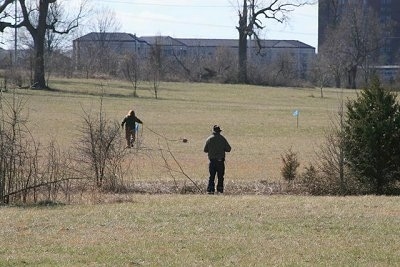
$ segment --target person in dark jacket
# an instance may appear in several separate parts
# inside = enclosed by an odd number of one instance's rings
[[[125,124],[125,135],[127,143],[127,146],[128,148],[133,147],[133,143],[135,142],[136,132],[136,123],[138,123],[143,124],[143,123],[140,119],[135,116],[135,114],[134,110],[130,110],[123,120],[121,125],[123,129]]]
[[[217,125],[213,125],[212,135],[207,138],[204,149],[204,153],[208,153],[209,163],[209,180],[207,190],[208,194],[214,194],[215,190],[215,176],[217,175],[218,179],[217,190],[218,193],[223,193],[224,189],[225,159],[225,152],[231,152],[231,147],[225,137],[221,135],[221,128]]]

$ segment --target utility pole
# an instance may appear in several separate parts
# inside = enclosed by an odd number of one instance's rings
[[[14,36],[15,34],[14,39],[14,67],[18,66],[17,65],[17,33],[18,33],[17,29],[16,25],[17,27],[17,6],[18,0],[15,0],[15,21]]]

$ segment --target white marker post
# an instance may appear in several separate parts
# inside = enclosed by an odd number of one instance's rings
[[[299,125],[299,117],[300,111],[297,109],[293,111],[292,115],[296,117],[297,125],[297,129]]]

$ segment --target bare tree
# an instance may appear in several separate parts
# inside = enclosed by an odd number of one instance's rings
[[[217,74],[218,79],[223,82],[231,82],[235,80],[237,78],[232,76],[233,73],[234,75],[237,65],[237,54],[233,52],[233,51],[226,47],[218,47],[213,61],[213,65],[215,66]]]
[[[96,68],[97,55],[98,51],[97,46],[95,43],[89,43],[84,46],[79,48],[80,49],[80,53],[78,61],[76,62],[76,66],[79,71],[83,71],[86,78],[87,80],[95,70]]]
[[[26,0],[4,0],[0,5],[0,32],[3,32],[7,28],[26,28],[32,38],[34,47],[34,77],[32,87],[37,88],[46,88],[45,77],[45,47],[46,33],[48,30],[54,33],[61,34],[68,34],[74,29],[78,27],[80,22],[84,15],[86,0],[82,0],[81,5],[75,10],[76,14],[70,16],[62,7],[57,0],[26,1]],[[13,21],[11,20],[14,8],[13,4],[16,1],[19,5],[20,15]]]
[[[287,52],[281,52],[283,53],[279,53],[275,60],[272,62],[273,70],[272,75],[273,73],[273,79],[272,81],[274,85],[283,85],[287,84],[288,81],[294,80],[297,78],[296,73],[297,75],[295,68],[293,67],[297,64],[295,64],[295,60],[291,54]]]
[[[311,70],[311,77],[312,77],[314,81],[320,89],[320,97],[322,98],[324,97],[323,92],[323,88],[329,84],[331,77],[331,73],[326,62],[324,57],[320,54],[319,53],[313,63],[313,66]]]
[[[331,40],[326,42],[320,46],[320,50],[317,56],[318,58],[318,62],[319,68],[324,68],[328,69],[331,76],[333,77],[335,85],[338,89],[342,87],[342,77],[345,71],[344,65],[343,64],[343,60],[338,52],[337,46],[341,46],[345,45],[341,42],[336,42]],[[333,38],[333,36],[329,34],[330,38]]]
[[[79,51],[76,57],[77,62],[75,62],[78,70],[83,70],[87,79],[97,73],[103,75],[107,75],[115,71],[118,67],[116,54],[122,50],[122,44],[114,42],[113,41],[116,37],[121,26],[113,10],[105,7],[101,7],[96,9],[89,25],[88,28],[91,32],[85,36],[84,40],[78,42],[74,42],[74,50]]]
[[[191,81],[200,81],[202,78],[202,70],[205,64],[204,63],[207,59],[207,55],[201,51],[200,47],[192,47],[188,53],[178,53],[181,51],[174,51],[174,55],[175,61],[179,64],[180,68],[179,69],[184,71],[183,75],[182,75],[185,79],[189,79]]]
[[[272,0],[268,1],[262,0],[243,0],[242,5],[238,7],[239,22],[237,27],[236,27],[239,33],[239,60],[238,81],[241,83],[248,83],[247,70],[247,49],[248,51],[247,42],[248,38],[254,38],[258,43],[259,49],[262,49],[258,32],[265,28],[262,21],[262,18],[267,19],[271,19],[282,23],[288,21],[288,14],[296,8],[308,4],[310,4],[314,1],[298,0]]]
[[[127,53],[126,55],[125,53],[123,60],[121,64],[121,69],[124,76],[127,79],[132,83],[134,89],[133,96],[133,97],[137,97],[137,89],[139,81],[140,73],[140,69],[139,56],[135,53]]]
[[[162,46],[161,41],[161,37],[159,37],[158,39],[157,37],[155,44],[151,46],[149,62],[150,71],[151,73],[151,79],[153,86],[154,93],[156,100],[158,97],[158,91],[161,79],[162,73],[163,63]]]
[[[385,25],[381,23],[375,11],[370,8],[361,0],[356,0],[347,2],[342,5],[338,19],[326,31],[326,37],[320,51],[325,57],[336,78],[336,85],[339,85],[340,72],[344,72],[345,77],[347,78],[346,85],[349,88],[356,88],[357,74],[360,67],[364,68],[367,77],[369,69],[370,62],[376,62],[379,60],[378,55],[379,50],[384,44],[383,32],[391,25]],[[367,83],[368,78],[365,78]]]
[[[115,11],[107,7],[101,7],[97,9],[96,8],[94,18],[90,27],[92,31],[104,33],[107,32],[117,32],[121,29],[121,24],[118,20],[116,16]]]
[[[346,66],[347,82],[347,87],[355,89],[356,87],[356,80],[358,67],[364,65],[369,65],[367,61],[370,56],[371,59],[373,55],[382,45],[381,30],[379,20],[375,12],[370,9],[361,9],[358,3],[353,5],[349,5],[348,12],[343,18],[339,26],[339,30],[343,29],[342,35],[344,33],[351,38],[349,38],[350,42],[346,48],[342,52],[346,57],[347,61],[345,65]]]
[[[112,39],[109,33],[115,33],[119,31],[121,27],[121,24],[118,20],[114,11],[107,7],[101,7],[95,11],[95,15],[90,26],[90,30],[99,34],[93,35],[95,45],[88,48],[93,50],[88,54],[94,54],[95,58],[94,64],[94,68],[103,73],[108,73],[112,70],[116,69],[115,59],[114,54],[116,47],[113,48]]]

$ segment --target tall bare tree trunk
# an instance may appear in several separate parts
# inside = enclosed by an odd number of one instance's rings
[[[41,42],[40,40],[36,41],[36,39],[41,39],[37,37],[34,42],[34,55],[35,53],[34,60],[34,80],[32,86],[34,88],[46,88],[45,76],[44,57],[44,50],[43,39]]]
[[[337,88],[341,88],[341,79],[339,74],[336,74],[335,77],[335,85]]]
[[[239,36],[239,75],[238,77],[239,83],[246,83],[248,82],[247,75],[247,35],[242,33],[240,33]]]
[[[31,30],[31,34],[33,38],[34,44],[34,79],[32,87],[37,88],[46,88],[45,75],[44,52],[44,48],[46,29],[46,21],[48,13],[49,5],[51,1],[40,1],[39,11],[39,15],[38,24],[36,29]]]
[[[246,83],[248,82],[247,75],[247,38],[248,34],[247,29],[248,27],[247,22],[248,10],[247,5],[247,1],[243,0],[243,9],[241,14],[239,14],[239,26],[237,27],[239,34],[239,65],[238,82],[241,83]]]
[[[352,66],[347,72],[348,78],[348,82],[347,87],[351,89],[356,89],[356,84],[357,70],[357,66]]]

